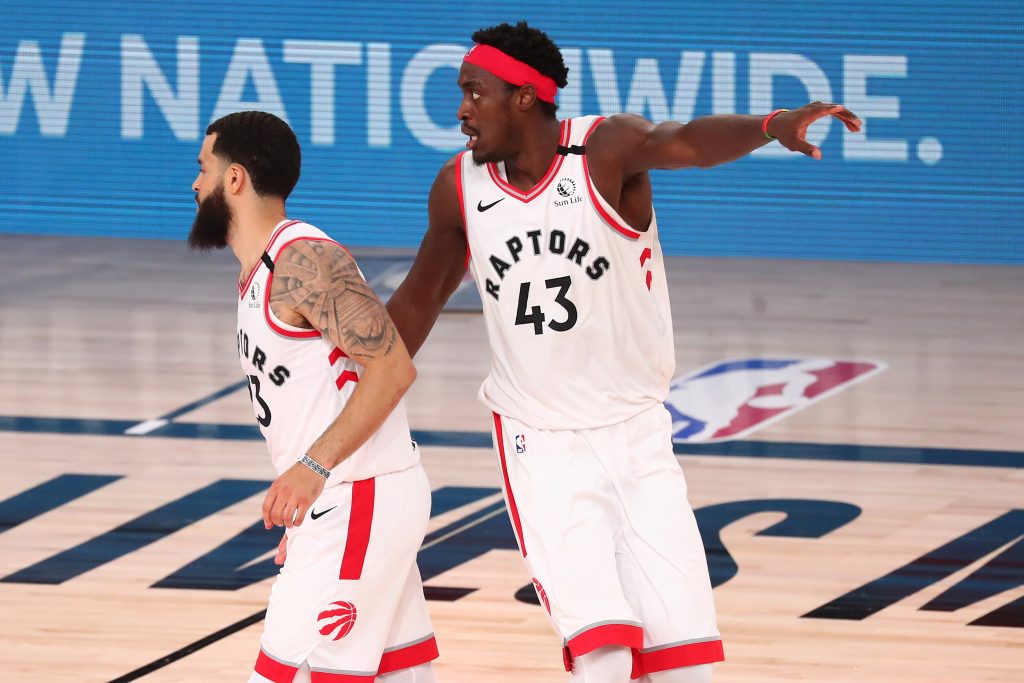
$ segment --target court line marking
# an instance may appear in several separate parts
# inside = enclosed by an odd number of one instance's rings
[[[139,679],[237,632],[261,621],[265,618],[267,610],[264,609],[173,652],[115,679],[111,679],[108,683],[126,683]]]
[[[140,422],[124,430],[124,435],[143,436],[168,425],[176,418],[200,408],[240,389],[249,385],[247,379],[232,384],[156,418],[151,419]]]
[[[830,462],[859,462],[1024,469],[1024,452],[976,449],[960,449],[767,441],[735,440],[707,443],[674,443],[674,452],[678,455],[689,456],[743,457],[760,459],[811,460]],[[0,432],[77,435],[123,436],[136,423],[120,420],[27,416],[0,416]],[[258,441],[263,439],[256,425],[172,422],[146,433],[130,437]],[[413,430],[412,435],[421,446],[492,449],[491,433],[487,432],[432,430]]]
[[[144,421],[133,426],[125,430],[123,434],[130,435],[136,435],[140,436],[148,434],[158,429],[167,425],[170,421],[166,419],[159,418]]]

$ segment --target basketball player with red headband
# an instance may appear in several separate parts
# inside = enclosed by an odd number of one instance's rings
[[[817,159],[822,153],[804,137],[808,125],[824,117],[837,117],[853,132],[861,129],[858,118],[841,105],[818,103],[762,115],[719,115],[655,125],[639,116],[625,114],[557,120],[555,96],[568,74],[558,47],[543,33],[522,23],[479,30],[458,74],[462,97],[458,111],[468,148],[443,165],[429,195],[429,225],[412,270],[386,306],[411,353],[416,353],[468,267],[479,288],[491,350],[492,367],[479,396],[493,412],[493,436],[507,507],[522,556],[539,597],[563,643],[564,661],[572,681],[622,683],[637,678],[654,683],[703,683],[711,680],[711,664],[724,659],[705,556],[683,475],[671,448],[671,417],[663,405],[674,370],[673,329],[649,174],[650,169],[707,168],[735,160],[773,141]]]
[[[248,111],[226,115],[209,125],[199,153],[199,172],[192,185],[198,207],[188,243],[199,251],[230,246],[239,260],[237,349],[255,414],[278,476],[264,498],[262,513],[265,527],[282,526],[288,530],[278,555],[288,557],[273,585],[258,657],[247,683],[436,683],[431,663],[438,655],[416,559],[430,517],[430,487],[409,430],[402,398],[417,372],[384,307],[365,280],[350,253],[316,227],[287,217],[285,203],[300,177],[301,149],[289,125],[271,113]]]

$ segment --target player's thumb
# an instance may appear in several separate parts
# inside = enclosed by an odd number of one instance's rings
[[[818,147],[804,140],[800,140],[797,144],[790,148],[807,156],[820,160],[822,157],[822,152]]]

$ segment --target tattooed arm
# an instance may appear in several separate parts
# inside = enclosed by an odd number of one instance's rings
[[[310,448],[308,455],[329,470],[352,454],[381,426],[415,378],[416,372],[406,348],[384,306],[360,274],[353,258],[340,245],[327,241],[298,241],[283,250],[276,261],[270,296],[270,307],[278,318],[289,324],[318,330],[324,339],[337,346],[364,368],[354,392],[342,411]],[[298,462],[274,482],[264,502],[263,515],[267,528],[274,524],[289,526],[301,524],[308,508],[320,493],[324,480]]]

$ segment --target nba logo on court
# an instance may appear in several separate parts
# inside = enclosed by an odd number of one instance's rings
[[[822,358],[786,359],[747,358],[720,362],[672,381],[666,406],[673,418],[673,441],[678,442],[712,442],[739,438],[883,371],[888,367],[882,362],[826,359]]]
[[[520,434],[515,436],[515,447],[517,453],[524,453],[526,449],[525,444],[525,435]]]

